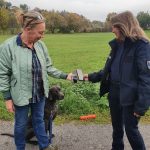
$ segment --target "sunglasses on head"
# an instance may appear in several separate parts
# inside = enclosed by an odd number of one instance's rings
[[[41,15],[37,15],[39,16],[30,16],[32,17],[28,16],[25,16],[25,18],[30,18],[31,20],[24,26],[27,27],[34,21],[39,20],[44,20],[44,17]]]

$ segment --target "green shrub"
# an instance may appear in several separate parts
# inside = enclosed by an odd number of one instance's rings
[[[75,118],[80,116],[81,115],[89,114],[93,113],[97,113],[97,112],[108,108],[108,103],[106,98],[104,99],[104,103],[100,98],[98,93],[99,91],[99,85],[97,86],[94,84],[87,82],[78,82],[77,84],[73,84],[66,82],[57,82],[51,79],[51,84],[57,84],[61,86],[65,94],[65,96],[64,100],[59,102],[59,106],[60,114],[70,115],[74,115],[75,117]]]
[[[75,93],[68,91],[70,92],[66,93],[66,96],[63,102],[62,100],[59,104],[60,108],[60,112],[68,115],[70,114],[73,115],[77,115],[77,116],[90,113],[93,113],[93,110],[91,105],[83,96],[79,94],[75,94]]]

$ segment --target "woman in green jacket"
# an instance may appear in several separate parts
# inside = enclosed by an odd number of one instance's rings
[[[45,128],[43,119],[44,111],[45,99],[48,95],[48,91],[49,87],[48,82],[48,75],[58,78],[72,80],[72,75],[70,72],[68,75],[57,69],[53,66],[46,47],[40,39],[43,38],[45,30],[45,20],[41,14],[34,11],[30,11],[24,14],[20,12],[16,12],[16,16],[23,29],[21,33],[16,36],[9,39],[0,45],[0,91],[3,93],[6,105],[7,111],[15,113],[15,118],[14,137],[17,150],[25,150],[25,132],[28,116],[29,109],[31,109],[32,120],[35,134],[38,140],[40,150],[47,150],[54,149],[49,145],[49,141],[45,131]]]

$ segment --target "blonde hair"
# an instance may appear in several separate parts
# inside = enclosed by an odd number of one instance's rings
[[[133,15],[130,11],[127,11],[120,13],[112,17],[110,23],[111,21],[111,25],[117,28],[118,28],[122,35],[122,38],[125,39],[125,37],[129,37],[130,39],[135,40],[143,38],[149,40],[149,39],[146,35],[144,31],[140,26],[138,20]]]
[[[24,28],[28,27],[33,28],[38,24],[45,22],[45,19],[44,18],[39,12],[35,11],[29,11],[25,13],[22,12],[24,11],[19,10],[18,9],[15,13],[16,18],[18,23],[20,24],[22,28]]]

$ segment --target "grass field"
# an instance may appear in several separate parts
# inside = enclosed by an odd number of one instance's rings
[[[86,72],[96,70],[102,67],[105,61],[108,54],[109,48],[107,42],[111,39],[113,35],[111,33],[91,34],[93,33],[89,34],[79,34],[61,35],[57,35],[47,36],[44,40],[49,49],[50,55],[52,58],[54,62],[55,66],[56,66],[63,70],[68,71],[72,71],[72,70],[77,68],[81,68]]]
[[[86,34],[61,34],[49,35],[45,35],[45,37],[43,40],[48,48],[49,52],[50,55],[56,67],[67,72],[70,72],[77,68],[81,68],[86,72],[96,70],[102,67],[106,59],[109,50],[108,41],[112,39],[113,35],[112,33],[88,33]],[[0,36],[0,43],[9,37],[11,36]]]
[[[110,50],[108,43],[114,36],[112,33],[83,33],[79,34],[63,34],[45,35],[45,37],[43,40],[48,48],[49,52],[49,54],[51,57],[53,61],[55,67],[66,72],[71,72],[77,68],[81,68],[85,74],[86,73],[87,73],[99,70],[99,69],[103,68],[105,62]],[[4,108],[4,104],[1,100],[0,103],[0,119],[9,119],[13,117],[11,115],[9,118],[9,116],[5,109]],[[0,35],[0,43],[1,43],[6,39],[12,36],[8,35]],[[108,113],[103,112],[104,123],[106,117],[106,120],[109,120],[109,116]],[[148,30],[147,32],[146,32],[150,38],[150,33]],[[146,117],[146,121],[149,120],[149,116],[148,119]],[[64,86],[67,87],[68,85]],[[70,84],[69,87],[70,89]]]
[[[98,70],[103,67],[103,66],[108,55],[110,49],[108,43],[114,36],[112,33],[83,33],[79,34],[63,34],[45,35],[45,37],[43,40],[48,48],[49,52],[54,64],[54,66],[66,72],[70,72],[77,68],[82,68],[84,72],[88,72],[96,70]],[[0,35],[0,44],[10,36],[4,35]],[[150,38],[150,31],[145,32],[147,33]]]

